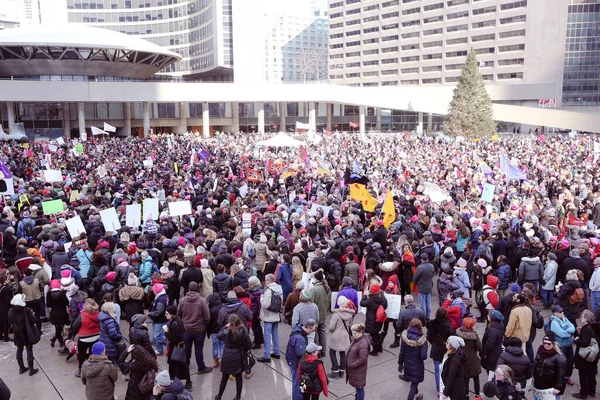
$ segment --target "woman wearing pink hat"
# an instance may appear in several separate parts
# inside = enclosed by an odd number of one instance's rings
[[[152,321],[152,332],[153,340],[156,345],[157,356],[161,356],[164,355],[164,347],[167,343],[164,328],[167,324],[167,319],[165,313],[168,302],[168,297],[163,284],[157,283],[152,286],[152,290],[155,295],[155,298],[151,306],[148,316]]]
[[[57,339],[61,348],[64,346],[64,340],[62,335],[63,327],[69,322],[69,318],[67,308],[70,304],[65,291],[61,289],[61,281],[57,279],[49,281],[51,289],[46,296],[46,305],[50,310],[50,321],[55,328],[55,333],[50,342],[51,346],[54,347]]]

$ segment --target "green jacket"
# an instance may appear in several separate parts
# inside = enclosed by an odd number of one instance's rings
[[[313,303],[317,305],[319,312],[319,319],[318,323],[321,324],[325,323],[328,312],[331,308],[331,289],[323,283],[317,283],[311,288],[312,298]]]

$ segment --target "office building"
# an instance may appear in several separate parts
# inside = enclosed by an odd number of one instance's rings
[[[2,0],[0,3],[1,4],[0,11],[9,20],[18,22],[20,26],[39,25],[40,23],[40,6],[38,0]]]
[[[562,106],[600,106],[600,0],[570,0],[568,15],[565,50]]]
[[[19,26],[19,22],[12,20],[10,20],[4,16],[0,15],[0,30],[15,28]]]

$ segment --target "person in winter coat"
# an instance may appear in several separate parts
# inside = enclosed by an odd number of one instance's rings
[[[408,329],[402,332],[402,337],[400,351],[398,361],[399,366],[398,368],[400,380],[401,379],[411,382],[410,388],[407,399],[413,400],[418,392],[418,384],[424,380],[424,370],[425,372],[424,362],[427,358],[427,343],[425,334],[423,333],[422,322],[418,319],[412,319]],[[422,394],[417,398],[422,399]]]
[[[76,377],[81,378],[81,367],[91,352],[91,348],[99,339],[101,334],[98,318],[99,313],[97,304],[93,299],[87,298],[84,303],[83,308],[78,317],[73,324],[73,333],[78,335],[77,350],[79,364],[79,368],[75,375]]]
[[[148,318],[152,319],[152,327],[153,341],[156,346],[157,355],[161,356],[164,355],[164,345],[166,345],[166,341],[165,332],[163,327],[166,325],[167,321],[165,314],[168,301],[167,295],[163,284],[153,284],[152,290],[155,295],[155,298],[148,313]]]
[[[306,376],[309,378],[300,382],[301,388],[303,394],[302,399],[305,400],[318,400],[322,391],[327,398],[328,394],[328,383],[323,364],[318,358],[318,353],[322,351],[322,347],[317,345],[314,342],[307,345],[298,366],[298,376]]]
[[[435,274],[434,265],[429,262],[434,260],[430,257],[428,253],[422,252],[420,257],[421,259],[421,263],[417,268],[413,280],[417,288],[420,308],[425,314],[426,319],[430,319],[431,309],[431,294],[433,286],[433,278]]]
[[[130,344],[138,345],[142,347],[151,355],[156,358],[156,354],[153,349],[150,340],[148,329],[145,324],[146,324],[146,316],[141,313],[135,315],[131,317],[129,333],[129,340]]]
[[[598,361],[598,356],[594,361],[589,361],[580,356],[580,350],[587,348],[592,344],[592,338],[598,342],[599,338],[595,334],[593,327],[596,321],[593,313],[589,310],[584,310],[581,317],[582,321],[582,325],[575,340],[576,347],[575,354],[574,363],[579,372],[579,378],[581,389],[579,393],[573,394],[573,397],[580,399],[586,399],[590,396],[595,397],[596,380]]]
[[[460,258],[457,262],[454,271],[454,275],[456,276],[458,285],[459,285],[459,290],[463,290],[463,296],[466,298],[470,298],[470,288],[472,287],[467,269],[467,262],[464,258]]]
[[[508,323],[506,327],[505,335],[507,338],[513,336],[519,337],[522,342],[527,342],[530,336],[533,317],[533,313],[526,303],[527,300],[525,295],[515,293],[513,296],[513,300],[514,306],[510,312]]]
[[[508,289],[510,282],[512,278],[512,273],[508,260],[505,255],[501,255],[497,257],[497,262],[498,266],[496,270],[496,275],[498,278],[498,286],[496,290],[499,297],[504,296],[507,289]]]
[[[342,296],[346,297],[346,298],[352,302],[355,306],[358,305],[358,296],[357,291],[353,288],[356,286],[354,281],[350,277],[346,276],[342,279],[342,287],[338,294],[338,298]],[[336,303],[335,308],[339,308],[338,307],[336,298]]]
[[[50,321],[55,328],[55,333],[50,342],[53,348],[57,339],[60,347],[64,347],[64,340],[62,335],[63,327],[69,323],[68,309],[69,301],[65,291],[61,290],[60,280],[51,280],[51,289],[46,296],[46,305],[50,310]]]
[[[465,344],[463,348],[467,361],[465,378],[470,379],[472,378],[474,383],[474,391],[477,397],[480,393],[480,385],[479,376],[481,372],[481,361],[478,355],[482,349],[482,345],[479,337],[477,333],[474,329],[476,322],[475,318],[467,317],[463,321],[463,326],[456,330],[456,335],[463,339]]]
[[[317,320],[319,324],[316,334],[316,341],[323,349],[320,357],[324,357],[327,349],[326,344],[327,335],[326,334],[326,321],[327,315],[331,307],[331,290],[326,282],[322,271],[316,271],[314,275],[315,282],[310,291],[312,295],[312,301],[316,304],[319,311],[319,319]]]
[[[139,284],[139,280],[134,273],[130,273],[126,282],[127,284],[119,290],[119,298],[120,302],[123,307],[124,314],[126,321],[131,322],[132,317],[137,314],[143,314],[144,290]]]
[[[99,342],[102,342],[106,348],[106,358],[116,363],[120,355],[117,344],[123,340],[123,336],[121,335],[119,322],[117,321],[114,308],[113,303],[104,303],[101,308],[101,312],[98,315],[98,320],[100,328],[100,333]]]
[[[556,304],[560,306],[564,311],[565,316],[573,325],[577,326],[576,320],[580,317],[581,311],[581,302],[571,303],[569,298],[575,291],[577,289],[582,287],[576,270],[569,270],[566,275],[566,282],[559,287],[556,294],[557,299]]]
[[[13,297],[12,285],[15,281],[11,274],[7,273],[9,271],[5,269],[0,271],[0,340],[7,342],[11,340],[9,337],[9,329],[8,312],[10,308],[10,303]]]
[[[188,358],[183,362],[176,361],[172,359],[172,355],[175,348],[184,346],[185,329],[185,325],[182,319],[177,315],[178,311],[176,306],[172,305],[166,308],[165,315],[168,321],[167,324],[166,336],[167,342],[167,363],[169,366],[169,374],[171,377],[175,377],[182,381],[186,379],[185,389],[192,391],[192,383],[190,379],[189,363],[190,359]]]
[[[246,290],[248,289],[248,275],[244,269],[237,264],[234,264],[231,268],[230,276],[232,277],[233,281],[233,285],[234,287],[239,286]]]
[[[25,298],[24,294],[15,294],[10,303],[12,306],[8,312],[8,320],[12,327],[14,335],[13,336],[14,343],[17,348],[16,353],[16,357],[19,367],[19,373],[22,374],[29,371],[29,376],[35,375],[39,371],[34,366],[33,343],[30,341],[26,325],[34,326],[36,322],[36,318],[30,308],[26,307]],[[23,359],[23,351],[25,348],[27,352],[27,361],[28,367],[25,367]]]
[[[528,357],[523,350],[522,345],[522,341],[516,337],[507,338],[506,345],[497,362],[498,365],[508,365],[513,371],[513,380],[520,385],[521,389],[525,389],[526,385],[526,381],[532,377],[532,371],[531,367],[532,365]]]
[[[447,351],[441,366],[441,391],[440,400],[464,400],[468,393],[468,383],[466,375],[467,363],[467,357],[465,353],[462,349],[465,345],[464,340],[457,336],[450,336],[446,342],[446,347]]]
[[[600,257],[596,257],[593,262],[593,264],[595,269],[590,280],[589,285],[591,301],[592,311],[595,313],[600,307]]]
[[[463,317],[467,315],[467,306],[462,298],[463,294],[463,290],[459,289],[450,294],[445,300],[443,304],[442,303],[442,308],[446,309],[453,329],[457,329],[462,325],[463,321]]]
[[[150,370],[156,371],[158,367],[156,359],[141,346],[132,344],[120,355],[119,362],[120,367],[130,371],[125,399],[130,400],[147,400],[152,392],[142,393],[139,388],[139,383],[147,373]],[[126,362],[126,360],[131,356],[131,360]]]
[[[207,299],[211,317],[207,332],[207,336],[210,335],[212,344],[213,368],[219,367],[223,352],[224,346],[224,342],[218,339],[217,334],[223,326],[218,324],[218,316],[223,306],[219,293],[212,293]]]
[[[250,310],[250,308],[239,299],[234,291],[230,291],[227,296],[226,302],[224,303],[223,307],[219,312],[218,319],[218,323],[222,328],[227,322],[229,315],[233,314],[237,314],[240,318],[245,326],[248,327],[248,322],[252,320],[252,313]]]
[[[553,313],[549,321],[547,331],[552,333],[555,337],[555,342],[560,348],[562,353],[566,359],[565,380],[568,384],[573,385],[571,378],[573,367],[574,356],[573,349],[574,335],[576,331],[576,326],[570,320],[566,318],[565,313],[561,306],[555,304],[551,309]]]
[[[302,356],[308,344],[308,336],[312,334],[317,328],[317,322],[313,318],[301,324],[293,325],[287,347],[285,357],[290,370],[292,381],[292,400],[302,400],[302,394],[300,388],[300,382],[298,372],[298,366],[302,358]]]
[[[291,322],[293,327],[299,324],[302,325],[307,321],[313,319],[319,321],[319,310],[316,304],[312,303],[312,292],[305,289],[300,292],[299,302],[293,310]]]
[[[411,293],[410,285],[413,281],[413,274],[416,267],[415,259],[412,253],[411,248],[408,244],[402,245],[402,255],[400,264],[398,267],[398,281],[400,285],[400,292],[401,296]]]
[[[260,323],[260,314],[261,308],[260,299],[263,294],[263,288],[259,279],[255,276],[249,278],[248,283],[251,302],[251,309],[253,316],[251,327],[253,332],[254,338],[253,345],[253,349],[260,349],[264,343],[264,338],[263,331],[262,327]]]
[[[488,373],[488,380],[490,380],[498,364],[498,359],[502,352],[502,347],[504,336],[504,332],[505,328],[502,322],[504,320],[504,316],[496,310],[492,310],[488,316],[490,323],[489,327],[486,330],[482,339],[482,348],[479,354],[481,359],[481,365]]]
[[[52,270],[52,279],[60,279],[61,267],[66,264],[69,264],[70,257],[66,252],[63,245],[58,245],[55,252],[52,256],[52,259],[49,263]],[[6,246],[6,243],[3,245]]]
[[[539,390],[552,389],[552,393],[556,396],[556,400],[560,400],[565,390],[566,384],[565,376],[566,360],[562,354],[560,348],[554,341],[554,335],[550,333],[544,337],[536,355],[533,367],[533,387]]]
[[[454,274],[453,270],[449,268],[445,268],[441,270],[441,274],[437,282],[437,287],[439,298],[439,306],[441,307],[444,301],[445,301],[449,294],[459,289],[458,278]]]
[[[82,382],[85,386],[87,400],[114,400],[115,384],[118,378],[118,370],[117,365],[107,358],[105,351],[105,345],[101,342],[96,342],[92,348],[92,355],[86,360],[82,366],[81,378]]]
[[[263,293],[259,298],[259,314],[260,318],[263,322],[264,340],[264,348],[263,357],[259,358],[258,361],[268,363],[271,361],[271,357],[280,358],[279,327],[279,323],[281,320],[279,311],[271,310],[274,301],[279,300],[281,306],[283,303],[283,290],[281,286],[275,282],[275,278],[273,274],[267,274],[265,277],[265,289]],[[272,296],[276,296],[275,300]],[[271,349],[271,343],[273,347]]]
[[[293,274],[293,269],[291,265],[291,260],[289,255],[285,254],[282,257],[282,261],[277,269],[276,276],[275,274],[276,282],[281,285],[283,291],[284,301],[286,300],[288,296],[293,290],[292,282]]]
[[[241,395],[243,382],[242,381],[242,372],[248,369],[243,360],[245,353],[252,348],[252,342],[246,329],[246,325],[239,316],[235,314],[230,314],[227,320],[227,323],[216,336],[225,343],[221,366],[222,375],[218,394],[214,400],[221,400],[227,384],[230,375],[234,375],[236,382],[236,395],[235,400],[241,400]]]
[[[368,334],[372,337],[373,347],[372,351],[370,354],[375,356],[379,353],[383,351],[382,342],[381,343],[379,332],[381,331],[383,323],[376,321],[376,314],[380,306],[387,310],[387,300],[381,291],[381,287],[376,284],[372,284],[365,294],[361,299],[360,306],[366,308],[365,327]]]
[[[554,295],[556,279],[558,265],[556,261],[557,257],[554,253],[548,253],[548,259],[545,266],[543,275],[541,281],[541,293],[543,304],[545,309],[549,309],[554,301]]]
[[[431,346],[430,357],[434,362],[436,387],[438,393],[440,390],[440,366],[446,352],[446,341],[450,336],[455,335],[455,331],[452,327],[446,309],[442,308],[438,308],[434,319],[427,322],[427,339]]]
[[[176,326],[180,322],[184,325],[180,328],[182,337],[180,341],[185,343],[186,361],[189,364],[191,360],[193,346],[195,349],[195,356],[199,374],[207,373],[212,371],[212,367],[206,367],[203,356],[203,348],[205,339],[211,316],[207,301],[200,296],[198,283],[192,281],[189,285],[189,290],[185,296],[181,301],[177,310],[177,314],[181,319],[176,321]],[[169,338],[170,345],[176,346],[181,342],[175,342]],[[189,379],[179,374],[171,375],[176,376],[181,379]]]
[[[489,388],[489,384],[494,384],[495,394],[498,400],[509,400],[521,398],[520,394],[521,390],[520,385],[514,382],[513,371],[510,366],[504,365],[499,365],[494,373],[494,379],[486,384]],[[485,385],[484,387],[484,395],[487,391]]]
[[[40,301],[42,297],[43,290],[43,286],[38,279],[33,276],[33,272],[30,268],[24,270],[24,276],[23,280],[19,282],[21,292],[25,295],[27,307],[31,309],[36,317],[36,325],[40,331],[41,329],[41,319],[40,315],[41,305]]]
[[[200,268],[203,275],[202,284],[200,287],[200,294],[203,298],[207,299],[209,295],[213,293],[214,288],[213,287],[213,283],[215,276],[214,272],[212,270],[209,266],[209,261],[205,259],[200,259]]]
[[[499,281],[497,277],[490,274],[486,276],[486,285],[483,286],[482,291],[482,295],[484,308],[481,312],[486,314],[480,317],[484,317],[487,322],[487,317],[491,311],[495,309],[498,303],[499,299],[496,289]]]
[[[149,400],[167,400],[190,399],[192,398],[190,391],[186,389],[181,381],[176,377],[171,378],[171,374],[166,370],[156,374],[155,384],[150,395]]]
[[[91,261],[93,256],[93,252],[91,251],[89,246],[86,241],[81,241],[81,248],[77,251],[76,256],[79,262],[79,267],[82,278],[87,279],[89,283],[96,276],[87,276],[91,266]]]
[[[526,283],[531,283],[534,288],[534,295],[536,295],[539,290],[538,285],[543,276],[544,272],[543,265],[538,256],[532,257],[523,257],[519,266],[518,273],[518,283],[522,286]]]
[[[347,362],[347,353],[350,346],[351,333],[350,329],[356,310],[355,306],[348,304],[351,302],[346,297],[342,296],[337,298],[337,305],[339,308],[334,309],[333,315],[328,326],[329,339],[328,337],[329,347],[329,354],[332,365],[332,370],[328,377],[334,379],[343,378],[346,370]],[[337,355],[338,351],[340,356],[339,365]]]
[[[225,272],[225,266],[220,263],[217,267],[217,274],[213,281],[213,292],[219,294],[223,303],[227,300],[227,296],[228,292],[232,290],[234,286],[233,283],[233,278]]]
[[[255,246],[255,265],[258,273],[260,273],[260,279],[264,275],[262,274],[265,264],[268,261],[270,252],[267,245],[268,241],[266,235],[262,234],[261,233],[259,241]]]
[[[351,327],[352,338],[347,357],[347,382],[356,389],[356,400],[365,400],[365,390],[368,365],[368,357],[370,350],[370,336],[365,333],[365,328],[364,324],[361,323],[355,324]]]
[[[142,251],[140,256],[142,261],[141,260],[139,271],[139,280],[143,288],[151,284],[152,278],[152,270],[153,260],[147,251]]]
[[[452,270],[453,269],[456,262],[456,257],[452,248],[452,247],[449,246],[445,248],[443,252],[440,256],[440,268],[443,272],[444,269]]]

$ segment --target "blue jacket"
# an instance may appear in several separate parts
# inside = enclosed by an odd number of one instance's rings
[[[573,334],[575,333],[575,327],[565,316],[561,319],[553,315],[550,318],[550,323],[549,330],[555,334],[556,338],[556,342],[561,348],[572,346],[574,338]]]
[[[496,271],[499,282],[498,283],[498,289],[504,290],[507,289],[511,280],[512,274],[510,267],[508,264],[501,264],[498,266],[497,273]]]
[[[465,269],[460,268],[456,266],[454,271],[458,281],[459,289],[463,290],[464,292],[463,298],[470,298],[469,289],[472,287],[469,276]]]
[[[80,273],[82,278],[87,278],[88,276],[88,272],[90,268],[90,265],[93,254],[90,250],[85,251],[81,249],[76,253],[76,256],[79,261],[79,267]]]
[[[291,368],[297,369],[303,353],[308,343],[307,335],[302,326],[303,325],[298,324],[292,329],[289,341],[287,346],[286,353],[286,360],[288,364]]]
[[[402,338],[400,351],[398,360],[399,368],[399,372],[404,371],[404,376],[408,381],[418,383],[424,381],[424,362],[427,358],[427,348],[428,346],[426,336],[419,329],[412,327],[402,333]]]
[[[100,327],[100,336],[99,341],[105,345],[107,358],[116,361],[120,355],[118,353],[116,343],[120,342],[123,338],[121,334],[119,325],[116,320],[109,315],[102,311],[98,315],[98,320]]]
[[[336,299],[335,309],[338,309],[339,307],[337,303],[337,299],[341,296],[345,296],[348,299],[352,301],[357,308],[358,308],[358,300],[357,291],[350,286],[345,286],[347,287],[344,287],[340,290]]]
[[[276,281],[281,285],[283,292],[283,297],[284,301],[286,300],[288,295],[293,291],[292,282],[292,269],[291,265],[282,263],[279,267],[277,272]]]
[[[152,261],[153,261],[151,257],[146,258],[148,259],[143,260],[140,266],[139,277],[140,282],[143,284],[147,283],[151,283],[152,279],[151,274],[152,276]]]

